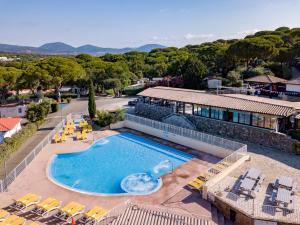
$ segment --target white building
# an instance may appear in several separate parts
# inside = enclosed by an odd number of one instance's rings
[[[210,89],[217,89],[217,88],[222,86],[222,80],[214,77],[208,77],[203,79],[207,81],[207,87]]]
[[[21,119],[19,118],[0,118],[0,143],[2,143],[4,138],[11,137],[15,134],[20,130],[21,130]]]
[[[300,80],[290,80],[285,82],[286,86],[286,91],[289,92],[296,92],[300,93]]]
[[[0,108],[0,117],[24,117],[26,113],[27,107],[27,105],[25,104],[20,105],[18,104],[5,104],[7,105],[2,105]]]

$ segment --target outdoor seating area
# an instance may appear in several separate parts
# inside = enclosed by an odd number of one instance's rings
[[[76,122],[75,124],[73,120],[68,122],[67,122],[61,134],[59,132],[55,134],[53,141],[56,143],[64,142],[66,141],[66,137],[70,135],[74,135],[76,130],[77,130],[76,135],[76,140],[86,140],[87,138],[87,133],[89,133],[93,130],[91,125],[85,120],[80,120],[77,127]]]
[[[256,191],[257,193],[260,189],[261,185],[265,178],[261,171],[262,170],[260,170],[256,168],[250,168],[249,170],[245,171],[245,172],[242,176],[239,182],[237,192],[238,194],[242,194],[248,196],[252,198],[255,198],[256,196]]]
[[[279,176],[272,185],[273,188],[271,197],[270,198],[270,202],[278,208],[285,209],[286,209],[291,212],[293,212],[295,208],[295,198],[296,186],[296,182],[293,181],[293,178],[285,176]]]
[[[31,193],[29,193],[24,196],[14,201],[15,202],[6,208],[8,209],[0,209],[0,225],[22,225],[26,223],[26,219],[13,213],[19,211],[28,213],[36,217],[34,220],[38,220],[40,218],[44,218],[51,217],[59,221],[64,222],[71,223],[77,217],[80,215],[83,215],[77,219],[82,224],[97,224],[108,215],[108,211],[100,206],[95,206],[95,207],[85,212],[85,206],[76,202],[71,202],[67,204],[62,207],[62,202],[54,198],[50,197],[40,202],[41,197]],[[58,211],[51,216],[50,213],[56,210]],[[34,222],[29,225],[38,225],[38,223]]]

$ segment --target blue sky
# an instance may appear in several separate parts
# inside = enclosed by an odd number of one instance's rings
[[[76,46],[91,44],[104,47],[118,47],[137,46],[149,43],[158,43],[170,46],[183,46],[187,44],[195,44],[221,38],[238,38],[262,29],[273,29],[281,26],[300,27],[300,0],[168,0],[0,0],[0,43],[37,46],[49,42],[61,41]]]

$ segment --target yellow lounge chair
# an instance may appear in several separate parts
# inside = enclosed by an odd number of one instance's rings
[[[216,164],[213,168],[218,170],[221,171],[225,169],[226,167],[227,169],[227,167],[221,164]]]
[[[70,222],[71,218],[72,218],[84,212],[85,206],[75,202],[71,202],[63,207],[64,208],[59,209],[59,211],[58,213],[53,216],[61,221]]]
[[[99,206],[95,206],[95,207],[91,209],[87,212],[85,213],[83,217],[79,219],[79,222],[83,224],[96,224],[108,214],[108,211],[105,209]]]
[[[77,140],[81,140],[82,138],[81,132],[78,131],[76,134],[76,138]]]
[[[83,131],[82,134],[82,140],[83,140],[87,139],[87,135],[86,131]]]
[[[0,222],[0,225],[21,225],[25,224],[26,220],[25,219],[15,215],[12,215],[10,216],[6,219],[4,221]]]
[[[69,133],[69,128],[64,128],[63,134],[68,135]]]
[[[74,134],[74,128],[69,128],[68,132],[70,133],[68,134]]]
[[[197,178],[195,178],[195,179],[191,181],[188,185],[190,188],[200,190],[203,186],[203,185],[206,183],[201,180]]]
[[[39,216],[45,217],[46,215],[47,217],[50,212],[60,208],[62,202],[57,200],[53,198],[48,198],[43,201],[35,206],[35,207],[31,212]]]
[[[213,174],[211,173],[201,173],[201,175],[200,173],[198,177],[201,181],[202,180],[206,182],[207,181],[212,177],[213,177]]]
[[[62,142],[66,141],[66,136],[64,132],[61,136],[61,140]]]
[[[31,224],[28,225],[40,225],[38,223],[34,222],[31,223]]]
[[[5,210],[1,209],[0,210],[0,221],[2,221],[6,219],[9,215],[9,212]]]
[[[10,207],[16,210],[23,211],[27,208],[38,203],[40,201],[41,197],[37,195],[30,193],[27,194],[21,198],[15,201]]]
[[[61,137],[59,133],[56,133],[54,139],[55,143],[57,143],[61,141]]]

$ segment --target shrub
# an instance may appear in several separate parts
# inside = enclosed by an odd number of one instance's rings
[[[0,144],[0,165],[8,158],[10,154],[14,152],[30,137],[36,132],[38,128],[42,123],[42,121],[38,121],[35,123],[29,123],[24,127],[17,133],[10,138],[5,138],[2,144]]]
[[[62,93],[61,95],[61,99],[65,99],[70,98],[74,99],[78,97],[77,94],[72,93],[68,92],[66,93]],[[46,97],[57,100],[57,94],[55,93],[50,93],[46,95]]]
[[[288,136],[289,134],[292,138],[297,140],[300,141],[300,130],[291,130],[288,132]]]
[[[112,123],[114,118],[113,117],[112,113],[110,113],[106,111],[97,111],[97,118],[96,123],[102,127],[108,126],[108,125]]]
[[[123,93],[124,95],[133,96],[137,95],[138,93],[144,90],[144,88],[141,88],[137,89],[131,89],[123,90]]]
[[[123,121],[124,119],[124,114],[125,110],[123,109],[119,109],[113,112],[101,111],[97,111],[97,120],[96,118],[95,122],[102,127],[104,127],[110,125],[111,123],[115,123],[119,121]]]
[[[72,99],[72,98],[69,97],[66,99],[68,104],[71,103]]]
[[[56,102],[54,103],[52,103],[51,106],[51,112],[53,113],[58,111],[59,107],[58,103]]]
[[[44,102],[38,104],[32,103],[28,106],[25,117],[31,122],[35,122],[40,121],[45,119],[50,112],[51,110],[51,105],[49,102],[45,101],[42,101]]]
[[[123,109],[117,109],[119,110],[115,110],[117,111],[110,113],[113,114],[113,118],[112,123],[118,122],[119,121],[123,121],[125,116],[125,110]]]

